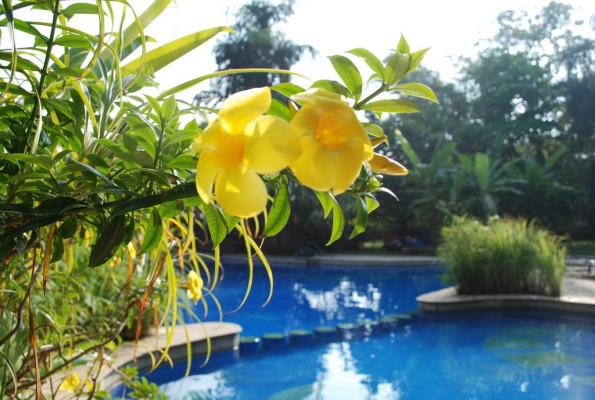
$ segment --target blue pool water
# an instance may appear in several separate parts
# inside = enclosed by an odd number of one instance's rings
[[[241,356],[233,352],[214,355],[206,367],[200,369],[201,360],[193,361],[191,376],[184,378],[186,362],[160,368],[146,377],[159,385],[171,399],[312,400],[474,399],[481,400],[536,399],[595,399],[595,324],[591,318],[533,311],[500,311],[455,313],[434,318],[420,317],[393,331],[353,340],[278,351],[262,351],[252,356]],[[257,277],[250,300],[242,310],[224,318],[244,325],[246,334],[253,335],[363,320],[416,309],[415,296],[442,287],[437,268],[353,269],[291,269],[275,270],[275,294],[271,303],[262,310],[259,306],[268,294],[268,282]],[[235,308],[243,295],[240,285],[245,279],[240,270],[228,268],[226,277],[218,293],[224,309]]]
[[[438,267],[360,268],[301,268],[273,267],[274,287],[272,299],[266,307],[262,307],[269,294],[269,281],[264,267],[256,264],[250,295],[243,307],[235,313],[224,315],[224,321],[237,323],[242,326],[244,335],[260,335],[273,332],[285,333],[297,329],[311,329],[323,325],[336,325],[340,323],[355,323],[367,319],[377,319],[385,315],[417,310],[416,296],[445,287],[440,278],[444,271]],[[248,281],[248,271],[246,265],[225,263],[225,278],[219,283],[214,293],[217,297],[224,313],[236,310],[244,296]],[[219,318],[218,311],[210,301],[206,320],[213,321]],[[199,303],[195,308],[196,314],[201,317],[205,314],[203,306]],[[187,315],[186,322],[197,322]]]

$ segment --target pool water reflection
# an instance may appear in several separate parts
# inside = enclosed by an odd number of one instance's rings
[[[335,326],[339,323],[355,323],[368,319],[377,319],[385,315],[417,310],[416,296],[445,287],[440,277],[443,272],[442,268],[423,267],[375,268],[277,268],[273,265],[274,283],[274,290],[271,302],[265,307],[261,308],[269,293],[269,282],[263,267],[256,265],[254,273],[254,280],[249,298],[244,306],[236,313],[225,315],[223,320],[240,324],[245,335],[261,335],[272,332],[287,332],[298,329],[313,329],[318,326],[330,325]],[[248,279],[247,266],[235,264],[225,264],[225,277],[215,290],[215,294],[220,302],[224,313],[232,311],[237,308],[246,290]],[[211,301],[207,320],[214,321],[218,319],[217,311]],[[202,316],[205,311],[200,302],[195,309],[197,315]],[[186,315],[186,322],[197,322]]]

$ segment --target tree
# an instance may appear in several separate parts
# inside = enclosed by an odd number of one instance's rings
[[[285,0],[278,5],[274,5],[265,0],[254,0],[240,7],[236,15],[237,21],[232,27],[236,32],[230,34],[228,40],[220,40],[214,49],[215,58],[219,71],[231,69],[250,68],[271,68],[289,70],[307,51],[314,55],[315,51],[310,45],[299,45],[285,38],[284,34],[274,27],[286,21],[293,13],[294,0]],[[212,80],[210,91],[199,93],[195,98],[196,102],[212,99],[216,102],[238,91],[258,87],[269,86],[289,81],[289,75],[271,74],[239,74],[226,76]]]

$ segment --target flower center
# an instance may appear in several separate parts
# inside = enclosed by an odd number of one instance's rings
[[[241,134],[237,134],[235,135],[222,135],[218,141],[219,158],[222,164],[228,167],[234,167],[242,163],[244,156],[244,140]]]
[[[315,137],[326,149],[334,150],[342,146],[348,139],[349,133],[344,124],[341,124],[342,116],[336,112],[331,113],[324,113],[321,117],[315,131]]]

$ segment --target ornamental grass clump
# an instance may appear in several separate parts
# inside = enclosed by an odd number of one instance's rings
[[[560,296],[562,278],[564,273],[566,248],[561,245],[561,239],[548,231],[522,219],[492,219],[485,225],[475,220],[462,218],[457,220],[451,225],[441,230],[441,242],[438,252],[448,269],[446,279],[457,284],[458,294],[534,294]]]

